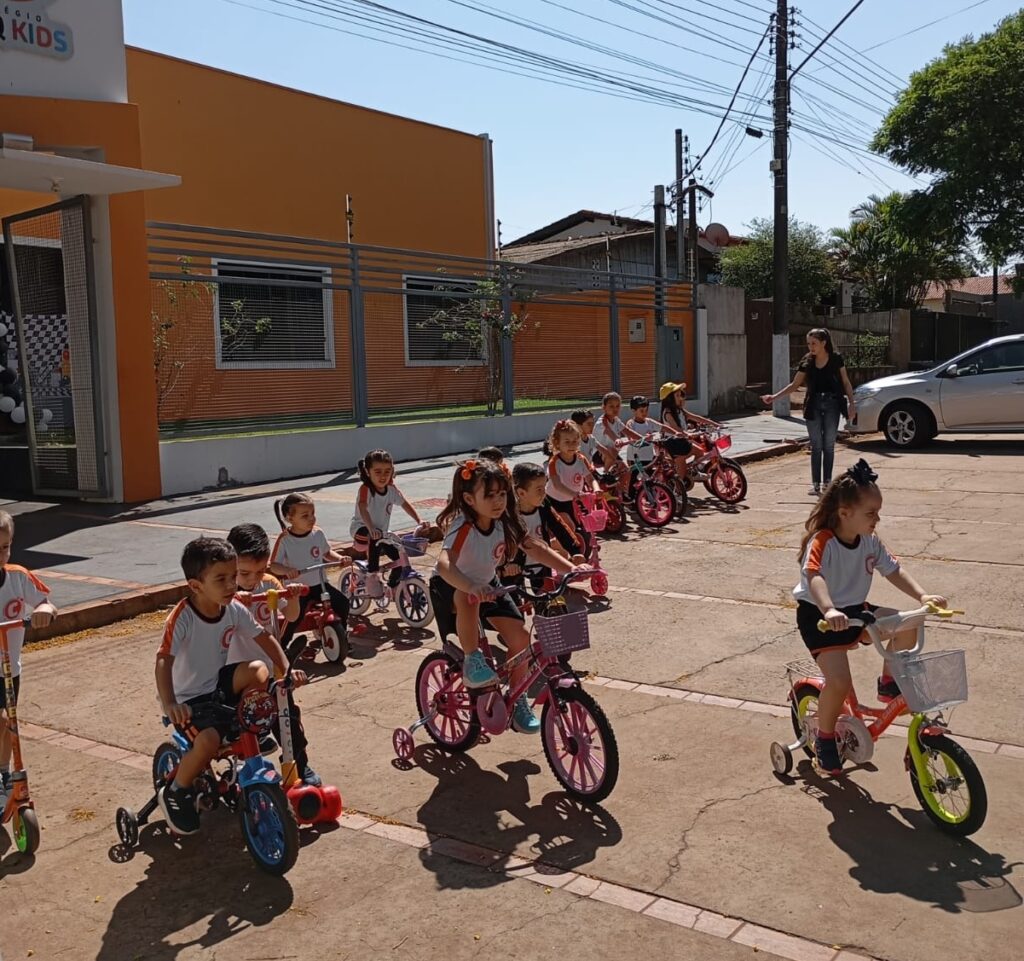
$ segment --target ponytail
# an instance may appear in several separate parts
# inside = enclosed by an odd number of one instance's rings
[[[313,499],[307,494],[298,492],[294,492],[289,494],[282,499],[278,499],[274,501],[274,509],[275,515],[282,530],[286,530],[288,519],[293,509],[300,504],[305,504],[314,505]]]

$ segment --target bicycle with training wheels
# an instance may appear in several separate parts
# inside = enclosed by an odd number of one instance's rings
[[[18,727],[17,708],[7,632],[31,626],[31,617],[0,622],[0,668],[4,685],[8,733],[11,740],[13,764],[10,789],[3,807],[0,811],[0,823],[11,822],[15,845],[20,853],[33,854],[38,848],[40,841],[40,826],[29,791],[28,773],[24,766]]]
[[[357,560],[351,568],[342,573],[338,587],[349,600],[351,614],[363,615],[373,604],[380,613],[388,610],[393,601],[401,618],[409,627],[427,627],[435,617],[427,583],[421,573],[412,566],[409,559],[426,555],[429,539],[411,533],[402,535],[387,533],[379,541],[379,545],[390,545],[398,551],[398,558],[380,566],[379,576],[382,582],[380,596],[372,597],[368,589],[367,561]],[[398,583],[393,588],[387,583],[392,571],[401,571]]]
[[[642,522],[650,527],[661,528],[667,525],[679,511],[679,501],[671,487],[654,477],[649,469],[649,464],[640,459],[639,450],[643,447],[652,444],[651,435],[647,435],[629,444],[633,459],[629,466],[630,474],[628,481],[628,488],[634,509]]]
[[[336,663],[348,657],[350,650],[347,625],[336,614],[331,603],[327,587],[326,570],[337,565],[333,563],[321,563],[299,570],[300,574],[316,570],[320,584],[309,591],[319,591],[317,598],[310,603],[296,624],[286,652],[292,662],[298,657],[308,661],[316,657],[315,645],[308,645],[304,635],[310,632],[329,663]]]
[[[514,703],[538,681],[544,682],[532,705],[542,708],[541,735],[544,752],[551,771],[569,794],[584,802],[600,802],[612,792],[619,774],[619,753],[612,727],[600,706],[582,686],[579,676],[568,665],[570,654],[590,647],[587,611],[568,612],[563,599],[571,581],[589,578],[592,572],[580,571],[562,575],[553,591],[536,593],[524,586],[495,588],[495,595],[517,591],[534,605],[529,647],[498,665],[481,624],[480,649],[499,678],[497,685],[476,689],[467,688],[462,678],[463,651],[448,636],[442,637],[442,650],[431,653],[422,661],[416,677],[415,697],[419,718],[410,726],[395,729],[392,743],[397,757],[407,763],[414,757],[414,733],[421,728],[444,750],[454,753],[468,751],[484,732],[496,737],[510,728]],[[526,660],[530,666],[525,678],[518,685],[510,683],[511,671]]]
[[[963,612],[941,608],[929,602],[924,607],[877,618],[865,611],[861,619],[849,619],[850,626],[863,627],[900,688],[901,694],[882,708],[863,705],[852,687],[836,725],[837,745],[842,759],[861,765],[871,760],[876,742],[899,715],[910,714],[904,763],[917,799],[929,819],[946,833],[965,837],[980,829],[987,815],[987,793],[982,775],[968,752],[949,736],[943,712],[969,699],[964,650],[924,652],[926,618],[948,619]],[[789,699],[793,729],[797,739],[791,744],[772,743],[770,750],[772,765],[779,776],[791,772],[794,752],[801,749],[813,760],[818,700],[825,683],[816,663],[797,660],[786,665],[790,686]],[[887,651],[883,646],[883,638],[913,627],[918,630],[915,646],[905,651]],[[821,619],[818,630],[828,631],[828,623]]]

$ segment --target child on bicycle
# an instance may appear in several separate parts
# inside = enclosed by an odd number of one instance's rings
[[[692,444],[686,436],[689,422],[711,428],[721,428],[721,424],[687,410],[685,406],[685,383],[665,382],[659,390],[659,398],[661,402],[661,415],[663,426],[674,436],[666,440],[664,445],[666,450],[673,458],[677,472],[681,478],[685,478],[688,471],[687,458],[692,451]]]
[[[321,577],[320,566],[330,562],[343,566],[352,564],[351,558],[341,554],[331,548],[325,533],[316,524],[315,503],[306,493],[294,492],[274,502],[274,510],[281,529],[271,553],[269,569],[274,575],[305,584],[311,587],[310,593],[300,599],[300,617],[286,626],[281,642],[289,655],[289,660],[293,662],[301,652],[289,646],[297,625],[301,621],[310,603],[320,598],[320,588],[323,583],[330,604],[338,620],[337,625],[344,638],[347,634],[349,602],[342,592]]]
[[[616,448],[607,446],[599,442],[595,432],[595,415],[587,409],[577,409],[571,413],[570,418],[580,429],[581,437],[580,451],[596,468],[606,461],[613,461],[617,459]]]
[[[31,625],[36,628],[47,627],[56,615],[56,609],[49,601],[49,589],[39,578],[26,568],[10,563],[15,526],[13,517],[7,511],[0,511],[0,620],[7,621],[21,620],[31,612]],[[7,722],[6,686],[0,670],[0,812],[2,812],[11,783],[10,765],[12,744]],[[8,647],[15,700],[19,697],[22,668],[21,655],[24,638],[24,628],[20,625],[7,632]]]
[[[264,593],[270,590],[284,591],[285,587],[276,577],[268,572],[270,557],[269,539],[265,530],[257,524],[243,524],[233,527],[226,538],[237,554],[237,585],[240,593],[235,597],[246,605],[258,625],[276,637],[279,624],[273,620],[282,618],[287,623],[294,623],[299,617],[299,597],[293,596],[283,599],[275,614],[264,601],[254,605],[247,599],[250,594]],[[299,778],[304,784],[321,787],[322,781],[308,763],[308,746],[301,720],[301,713],[289,689],[287,696],[291,719],[294,758]],[[264,650],[253,641],[237,634],[232,637],[228,650],[228,663],[263,661],[272,673],[274,665]],[[272,750],[274,745],[268,734],[268,744],[261,743],[261,750],[266,747]]]
[[[418,513],[394,483],[394,463],[390,453],[382,449],[374,449],[358,462],[358,470],[362,482],[358,490],[356,506],[350,529],[356,548],[367,553],[366,595],[374,599],[383,596],[383,586],[379,574],[381,553],[396,562],[400,556],[398,549],[390,544],[382,544],[381,540],[389,531],[393,507],[400,506],[415,521],[418,530],[425,527]],[[395,566],[389,574],[389,585],[392,589],[398,585],[403,571]]]
[[[481,625],[500,633],[512,657],[528,647],[529,637],[522,614],[509,595],[497,593],[497,569],[521,547],[528,558],[564,573],[577,568],[545,545],[527,534],[512,499],[511,483],[504,471],[490,461],[469,460],[456,467],[450,499],[437,521],[446,534],[430,588],[442,638],[451,633],[453,625],[464,653],[463,680],[468,689],[486,687],[498,683],[498,677],[478,647]],[[513,728],[522,733],[538,733],[540,725],[525,695],[516,700],[513,712]],[[510,672],[513,685],[524,679],[529,665],[523,661]]]
[[[570,527],[550,506],[546,493],[547,473],[543,466],[533,463],[520,463],[512,470],[513,488],[519,513],[528,535],[537,542],[550,546],[559,545],[554,549],[559,550],[575,564],[586,563],[582,551],[586,548],[574,527]],[[521,577],[526,563],[525,553],[521,546],[513,559],[498,570],[504,584],[522,583]],[[540,588],[544,574],[530,579],[535,589]]]
[[[849,626],[849,618],[863,619],[865,612],[882,617],[895,612],[866,602],[874,571],[922,604],[929,602],[945,607],[947,598],[925,593],[913,577],[903,568],[874,532],[880,518],[882,495],[876,483],[877,475],[862,458],[853,467],[831,482],[805,524],[806,530],[800,548],[801,580],[792,593],[797,601],[797,625],[801,636],[826,679],[818,702],[818,728],[815,751],[819,766],[828,774],[839,774],[842,766],[835,735],[836,722],[852,685],[848,652],[867,640],[863,628]],[[890,700],[901,693],[894,679],[884,670],[877,683],[879,700]],[[915,630],[904,630],[889,642],[889,650],[906,650],[915,644]],[[823,617],[831,629],[826,633],[818,630],[817,623]]]
[[[590,535],[579,525],[573,503],[582,491],[594,489],[594,467],[579,451],[582,435],[578,426],[571,420],[560,420],[553,427],[548,442],[552,451],[547,470],[548,477],[546,490],[548,505],[564,524],[574,531],[580,544],[579,553],[590,554]]]
[[[237,554],[226,540],[201,537],[186,545],[181,562],[191,595],[178,603],[167,618],[163,639],[156,656],[156,687],[164,715],[181,730],[194,732],[191,748],[183,755],[173,781],[158,791],[158,803],[167,822],[177,834],[192,834],[199,830],[199,817],[195,805],[194,782],[216,756],[231,727],[209,710],[211,704],[236,705],[246,690],[266,690],[271,676],[264,659],[231,663],[228,658],[232,638],[249,640],[258,646],[280,676],[286,675],[289,665],[281,646],[234,596],[237,589]],[[292,678],[297,686],[305,682],[305,674],[296,670]]]

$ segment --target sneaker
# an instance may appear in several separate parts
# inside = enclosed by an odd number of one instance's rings
[[[842,770],[842,760],[839,753],[837,741],[834,737],[830,738],[824,738],[817,736],[815,742],[815,753],[819,767],[827,774],[836,775],[840,774]]]
[[[371,599],[376,599],[383,596],[384,590],[381,579],[378,573],[371,573],[367,575],[364,584],[364,590],[365,596]]]
[[[259,740],[259,750],[262,755],[266,755],[272,753],[277,747],[277,743],[274,738],[274,737],[268,734],[263,737]]]
[[[821,485],[811,485],[807,492],[809,496],[820,497],[821,491]]]
[[[518,733],[535,734],[540,731],[541,725],[531,708],[526,695],[521,695],[514,704],[512,726]]]
[[[462,671],[464,683],[468,688],[478,688],[498,683],[498,677],[494,670],[489,666],[482,652],[477,650],[465,657]]]
[[[900,696],[901,691],[896,681],[892,677],[884,678],[880,676],[877,680],[877,694],[879,701],[888,702]]]
[[[198,832],[200,826],[198,813],[195,806],[194,792],[188,789],[180,788],[176,789],[173,785],[167,785],[160,789],[157,796],[159,806],[169,827],[176,833],[180,835],[190,835]]]
[[[322,780],[318,774],[307,764],[301,770],[300,777],[301,782],[305,785],[315,787],[322,787]]]

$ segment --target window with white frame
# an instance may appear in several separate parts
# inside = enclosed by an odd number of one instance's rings
[[[215,282],[215,334],[217,367],[222,369],[239,368],[317,368],[334,366],[334,350],[329,269],[317,266],[283,265],[219,259],[213,263]]]
[[[457,294],[473,292],[474,282],[432,277],[405,276],[404,281],[406,364],[410,366],[457,366],[480,365],[484,362],[485,350],[481,336],[480,321],[470,319],[475,301]]]

